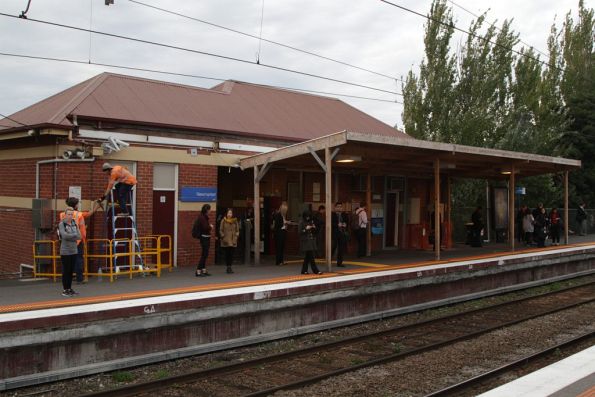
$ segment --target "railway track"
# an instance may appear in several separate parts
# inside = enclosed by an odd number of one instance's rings
[[[595,282],[481,308],[376,332],[343,339],[310,347],[251,360],[202,370],[98,392],[86,394],[87,397],[119,396],[148,396],[157,392],[165,392],[168,388],[168,394],[202,396],[266,396],[281,390],[299,388],[335,376],[368,367],[395,361],[462,341],[478,337],[484,334],[529,320],[566,310],[595,301]]]
[[[478,388],[487,383],[506,374],[511,373],[522,367],[533,365],[539,361],[543,361],[555,355],[558,355],[561,350],[570,349],[576,346],[580,346],[586,342],[592,342],[595,338],[595,332],[591,331],[576,337],[567,340],[537,352],[513,361],[494,369],[434,392],[426,395],[425,397],[436,397],[457,396],[469,394],[475,395],[478,394]]]

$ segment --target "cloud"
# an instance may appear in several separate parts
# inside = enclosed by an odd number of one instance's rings
[[[376,1],[314,0],[265,0],[263,37],[315,52],[393,76],[405,76],[412,66],[416,68],[423,56],[424,19]],[[3,17],[0,26],[0,51],[88,60],[91,41],[91,59],[95,61],[285,86],[394,100],[400,98],[393,95],[225,60],[111,38],[92,36],[89,43],[89,34]],[[115,4],[107,7],[102,0],[39,1],[32,2],[28,17],[89,28],[92,5],[92,25],[94,29],[226,55],[255,61],[259,41],[147,8],[125,0],[115,0]],[[4,57],[0,57],[0,114],[12,113],[107,69],[90,65],[74,65]],[[495,3],[484,0],[474,2],[459,0],[460,4],[477,13],[490,8],[488,20],[514,18],[514,28],[521,33],[521,38],[543,50],[555,14],[559,19],[569,10],[576,7],[575,1],[522,2],[506,0]],[[147,3],[258,35],[260,28],[261,2],[252,0],[185,1],[143,0]],[[319,59],[262,42],[260,58],[262,62],[400,92],[400,82]],[[402,105],[345,98],[343,100],[391,125],[401,124]],[[112,70],[117,72],[207,87],[215,84],[209,81],[147,73]],[[18,15],[27,2],[20,0],[4,0],[0,5],[1,12]],[[430,1],[417,2],[404,0],[397,3],[425,13],[429,10]],[[473,17],[454,7],[457,24],[466,28]]]

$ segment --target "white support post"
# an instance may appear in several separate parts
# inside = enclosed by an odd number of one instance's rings
[[[256,164],[254,167],[254,197],[253,201],[254,217],[254,261],[255,266],[260,264],[260,193],[259,172],[259,168]]]
[[[326,209],[325,214],[325,255],[328,273],[332,271],[332,237],[331,233],[332,227],[331,223],[332,221],[332,176],[331,171],[333,154],[331,155],[328,145],[325,149],[325,166],[326,170],[325,175],[325,205]]]

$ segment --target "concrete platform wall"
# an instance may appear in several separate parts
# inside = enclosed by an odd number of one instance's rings
[[[118,368],[133,364],[140,364],[278,338],[344,324],[396,314],[473,297],[492,294],[502,289],[559,278],[578,273],[588,274],[595,271],[595,249],[586,249],[564,255],[549,253],[504,261],[496,258],[477,264],[423,270],[345,281],[335,281],[330,277],[326,283],[289,288],[267,290],[159,305],[126,308],[83,315],[64,314],[50,318],[30,319],[0,323],[0,380],[0,390],[25,384]]]

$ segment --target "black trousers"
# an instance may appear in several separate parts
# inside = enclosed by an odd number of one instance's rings
[[[64,290],[70,290],[72,287],[72,283],[73,273],[77,258],[77,254],[71,255],[61,255],[62,269],[62,284]]]
[[[320,273],[315,262],[315,251],[311,250],[305,252],[305,255],[302,268],[300,273],[305,273],[309,270],[308,269],[309,264],[314,274]]]
[[[335,251],[337,251],[336,255],[337,259],[337,264],[338,266],[342,265],[344,253],[346,249],[346,239],[345,235],[340,231],[337,235],[332,238],[332,244],[331,255],[335,255]]]
[[[284,263],[284,253],[286,237],[287,233],[284,229],[280,231],[276,231],[274,236],[275,242],[275,249],[276,259],[275,264],[278,265]]]
[[[226,266],[229,268],[232,266],[234,250],[236,248],[232,246],[227,246],[229,247],[222,247],[222,248],[224,252]]]
[[[550,228],[550,232],[553,244],[554,243],[559,243],[560,241],[560,225],[556,224],[557,225],[552,225]]]
[[[201,255],[197,268],[197,270],[204,270],[206,266],[206,261],[208,257],[210,245],[210,237],[201,237],[200,239],[201,251]]]
[[[82,282],[84,278],[83,274],[84,268],[84,242],[81,241],[77,246],[78,252],[76,259],[74,270],[76,274],[76,281],[80,283],[81,282]]]
[[[366,256],[367,234],[367,229],[365,228],[361,228],[357,229],[356,234],[358,245],[357,256],[358,258]]]
[[[127,205],[129,196],[133,186],[128,184],[123,183],[119,183],[115,185],[117,196],[118,203],[122,212],[129,212],[132,216],[132,207],[128,208]]]

